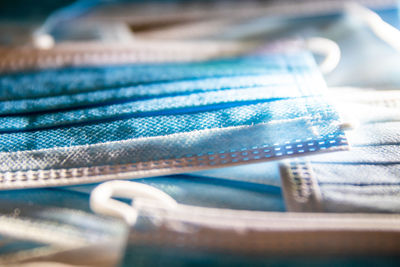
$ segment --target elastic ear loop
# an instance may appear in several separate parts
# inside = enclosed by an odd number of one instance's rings
[[[133,226],[136,224],[139,213],[149,219],[155,224],[165,221],[169,227],[179,231],[191,231],[181,223],[200,225],[211,225],[215,228],[225,229],[227,225],[234,225],[237,227],[243,227],[246,225],[239,221],[232,221],[234,218],[229,218],[221,217],[220,209],[179,204],[171,197],[162,191],[151,186],[135,182],[127,181],[110,181],[99,185],[92,191],[90,199],[90,206],[93,211],[100,214],[112,216],[125,220],[129,225]],[[127,203],[114,199],[115,197],[132,199],[131,206]]]
[[[400,32],[399,30],[383,20],[377,13],[355,2],[345,4],[345,10],[351,15],[357,17],[365,22],[375,35],[396,50],[400,52]],[[335,69],[340,62],[341,54],[339,46],[334,41],[324,38],[314,37],[306,40],[305,43],[305,47],[314,53],[325,55],[325,59],[321,62],[319,66],[323,74],[329,73]]]
[[[135,226],[139,213],[157,225],[157,222],[163,222],[168,227],[177,231],[191,232],[203,226],[221,230],[232,229],[238,232],[245,232],[251,230],[269,231],[273,229],[310,230],[315,231],[316,229],[335,230],[341,229],[345,230],[364,229],[368,230],[380,228],[385,229],[399,229],[398,216],[387,216],[383,219],[381,214],[377,215],[355,214],[335,214],[279,213],[243,210],[231,210],[179,204],[167,194],[151,186],[129,181],[110,181],[102,184],[95,188],[91,194],[90,205],[93,211],[100,214],[113,216],[124,219],[131,226]],[[113,199],[113,197],[123,197],[133,200],[132,205]],[[377,223],[373,218],[382,221]]]
[[[92,191],[90,199],[90,206],[92,210],[98,213],[112,216],[124,219],[128,224],[133,225],[136,223],[139,213],[140,203],[145,203],[153,208],[170,209],[176,209],[178,205],[176,201],[164,192],[155,188],[144,184],[126,181],[112,181],[101,184]],[[126,198],[134,200],[131,205],[112,198],[115,197]]]
[[[317,37],[313,37],[306,40],[304,44],[305,48],[316,54],[325,56],[324,60],[318,65],[320,69],[323,74],[327,74],[333,71],[338,65],[340,61],[341,57],[341,52],[339,47],[337,43],[331,40],[326,38]]]
[[[398,51],[400,51],[400,32],[399,30],[383,20],[378,14],[371,10],[357,3],[354,2],[346,4],[346,11],[351,15],[357,17],[365,22],[367,25],[373,32],[376,36],[385,42]]]
[[[245,223],[235,219],[237,214],[233,212],[229,217],[225,216],[221,217],[221,209],[179,204],[172,198],[162,191],[151,186],[135,182],[127,181],[110,181],[99,185],[92,191],[90,199],[90,206],[93,211],[100,214],[112,216],[125,220],[129,225],[134,226],[140,214],[149,219],[156,225],[162,222],[166,222],[168,226],[178,231],[191,231],[183,223],[199,225],[211,225],[215,228],[225,229],[227,225],[229,225],[241,228],[245,227]],[[131,205],[113,198],[115,197],[132,199]]]

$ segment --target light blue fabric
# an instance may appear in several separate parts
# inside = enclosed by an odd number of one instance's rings
[[[400,67],[400,54],[387,43],[378,37],[357,13],[349,14],[343,9],[327,11],[325,15],[303,16],[288,18],[269,16],[254,18],[247,20],[216,34],[208,37],[221,40],[280,40],[294,37],[306,39],[318,36],[329,39],[337,43],[341,50],[341,58],[338,67],[333,71],[325,76],[328,86],[334,87],[339,86],[354,86],[383,89],[399,88],[400,82],[398,71]],[[394,6],[377,4],[378,1],[371,1],[371,6],[377,3],[376,13],[393,26],[399,28],[399,22],[397,10]],[[370,6],[362,1],[366,6]]]
[[[257,57],[246,57],[196,63],[141,65],[116,67],[50,70],[29,74],[7,75],[0,77],[0,82],[3,86],[2,98],[6,100],[0,103],[2,112],[11,114],[0,117],[0,151],[6,152],[92,144],[155,136],[217,128],[250,125],[297,118],[319,114],[327,121],[337,119],[335,112],[318,95],[324,92],[323,84],[315,80],[316,72],[315,67],[307,54],[295,54],[293,55],[273,55]],[[125,86],[136,83],[134,87]]]
[[[338,90],[337,93],[345,104],[344,113],[360,124],[348,132],[351,149],[347,151],[309,157],[307,171],[296,178],[303,184],[307,184],[311,176],[314,181],[310,189],[315,198],[313,203],[318,202],[314,207],[319,207],[318,211],[327,212],[377,212],[400,213],[400,155],[399,151],[400,145],[400,102],[394,91],[371,91],[359,89],[358,94],[349,94],[353,91],[346,92]],[[306,203],[306,209],[310,211],[315,209]]]
[[[321,121],[326,121],[326,129],[328,133],[339,134],[339,129],[331,132],[328,128],[331,119],[337,119],[337,115],[330,108],[317,97],[312,98],[276,101],[270,99],[221,104],[215,107],[211,106],[177,110],[166,110],[159,112],[138,113],[137,118],[120,119],[112,121],[79,126],[64,127],[46,130],[29,132],[21,131],[13,133],[3,133],[0,137],[0,149],[5,152],[42,149],[46,148],[82,145],[147,137],[168,135],[176,133],[195,131],[207,129],[259,124],[261,123],[276,122],[298,118],[303,118],[315,114],[321,114]]]
[[[27,129],[44,128],[60,125],[72,125],[80,123],[100,121],[106,119],[114,119],[130,117],[143,117],[161,114],[187,113],[195,111],[203,106],[210,106],[202,110],[218,109],[231,106],[243,105],[247,103],[265,102],[266,97],[270,97],[269,101],[275,101],[288,99],[296,96],[299,97],[307,96],[307,94],[301,95],[290,83],[286,88],[284,85],[276,86],[260,86],[234,89],[230,88],[229,92],[222,90],[194,93],[187,95],[182,95],[164,96],[160,98],[140,99],[132,102],[89,108],[60,112],[47,113],[38,114],[32,119],[33,116],[18,116],[0,117],[1,131],[4,132],[15,131]]]
[[[399,136],[400,126],[400,122],[387,122],[385,123],[376,123],[358,128],[356,133],[360,138],[358,143],[356,138],[351,151],[345,152],[339,152],[330,156],[322,155],[311,159],[311,168],[318,182],[318,186],[322,197],[321,201],[324,212],[385,212],[400,213],[400,181],[399,177],[400,167],[400,158],[399,153],[400,141]],[[377,137],[370,139],[367,143],[362,136]],[[391,129],[397,130],[392,132]]]
[[[158,92],[169,91],[174,89],[164,90],[161,86],[170,82],[186,82],[185,87],[191,83],[207,78],[216,78],[258,75],[287,73],[289,68],[305,68],[309,70],[310,59],[302,53],[288,56],[282,55],[272,55],[256,57],[228,58],[203,62],[185,63],[166,63],[138,64],[122,66],[112,66],[83,68],[68,68],[53,70],[45,70],[38,72],[9,74],[0,76],[0,84],[3,89],[0,93],[0,100],[28,99],[61,95],[69,95],[78,93],[111,89],[118,89],[131,86],[137,91],[144,90],[142,86],[155,85]],[[186,90],[179,85],[177,91]],[[107,99],[113,99],[113,95],[109,93]],[[218,83],[212,85],[218,87]]]

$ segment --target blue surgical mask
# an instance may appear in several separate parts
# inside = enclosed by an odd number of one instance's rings
[[[309,153],[342,149],[346,147],[346,142],[338,114],[325,95],[326,87],[310,54],[309,53],[270,54],[188,63],[149,64],[125,66],[50,70],[24,74],[11,74],[0,77],[0,82],[6,88],[0,108],[1,117],[0,148],[1,189],[12,188],[89,183],[118,177],[136,178],[182,172],[303,155]],[[28,88],[22,92],[20,88]]]
[[[130,230],[125,258],[126,263],[135,263],[145,259],[147,263],[162,264],[158,257],[148,257],[153,253],[157,255],[167,255],[168,259],[172,258],[174,262],[183,264],[194,257],[205,260],[204,256],[216,255],[228,255],[243,256],[251,254],[253,258],[270,259],[270,255],[291,255],[314,256],[317,250],[321,255],[331,254],[333,248],[339,255],[354,256],[354,251],[365,253],[378,250],[384,253],[386,249],[393,252],[393,236],[399,227],[397,222],[399,215],[356,214],[287,213],[281,212],[267,212],[218,208],[212,208],[208,205],[200,206],[193,204],[178,202],[168,194],[156,188],[155,183],[150,186],[135,182],[123,181],[110,181],[100,185],[93,190],[90,200],[91,206],[94,212],[122,218],[130,225]],[[366,250],[364,242],[377,242],[378,238],[379,244]],[[237,201],[245,201],[245,195],[236,194]],[[187,258],[179,256],[183,253],[193,256]],[[222,263],[226,263],[223,258],[217,257]],[[336,241],[332,244],[332,236]],[[143,257],[143,252],[147,257]]]
[[[350,151],[336,153],[329,155],[322,155],[310,157],[305,160],[294,161],[282,167],[283,190],[285,194],[287,207],[291,211],[349,212],[379,212],[400,213],[400,202],[399,198],[400,190],[398,173],[400,168],[400,156],[398,147],[400,143],[400,123],[399,94],[395,91],[374,91],[349,89],[351,90],[339,90],[334,93],[342,103],[341,110],[360,123],[355,129],[348,132],[349,141],[352,147]]]

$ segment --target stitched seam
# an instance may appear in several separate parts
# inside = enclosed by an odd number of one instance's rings
[[[145,140],[157,139],[165,137],[169,137],[181,135],[186,135],[191,133],[212,132],[216,132],[222,130],[238,129],[249,128],[254,126],[271,125],[282,123],[295,122],[295,121],[304,120],[304,123],[310,127],[313,126],[312,122],[313,116],[304,116],[300,117],[286,119],[278,119],[265,122],[261,122],[254,124],[241,124],[232,126],[228,126],[220,128],[209,128],[192,130],[181,132],[177,132],[164,135],[146,136],[141,136],[131,139],[126,139],[113,141],[109,141],[97,143],[75,145],[67,147],[63,146],[57,146],[49,148],[44,148],[32,150],[27,150],[5,151],[0,151],[0,154],[5,153],[15,153],[33,151],[47,151],[58,148],[67,151],[71,148],[92,146],[108,144],[112,144],[116,142],[128,142],[134,140],[140,141]],[[315,133],[314,138],[322,139],[324,136],[317,136]],[[264,144],[259,147],[271,146],[271,144]],[[331,138],[335,135],[328,135],[327,138]],[[204,153],[216,153],[218,152],[206,152]],[[312,140],[312,138],[309,138],[305,141]],[[324,146],[321,146],[321,149],[324,149]],[[258,146],[253,146],[254,149]],[[243,150],[248,149],[246,148],[242,148]],[[286,142],[290,144],[290,141]],[[220,153],[226,153],[224,151]]]
[[[306,154],[322,150],[318,142],[309,140],[303,143],[299,140],[295,140],[297,142],[258,148],[246,149],[246,148],[229,152],[219,152],[217,153],[211,152],[189,157],[189,155],[179,158],[130,164],[87,167],[64,169],[58,169],[27,171],[7,172],[0,174],[0,183],[5,187],[9,184],[20,182],[29,182],[44,185],[41,183],[49,180],[60,181],[63,179],[69,180],[74,178],[78,178],[77,182],[85,177],[99,177],[107,175],[124,173],[129,174],[136,173],[138,177],[142,177],[147,174],[151,174],[159,172],[168,171],[175,172],[180,169],[187,170],[198,168],[200,169],[244,162],[264,161],[268,159],[289,157],[293,154]],[[335,137],[331,136],[331,139],[326,140],[326,146],[324,150],[336,150],[346,146],[347,142],[344,136],[339,136]]]
[[[42,54],[30,55],[27,53],[21,52],[15,56],[15,54],[0,60],[0,71],[4,72],[8,70],[28,69],[33,68],[33,69],[47,67],[58,67],[66,65],[87,65],[98,64],[106,60],[109,64],[124,62],[145,62],[149,60],[158,62],[167,60],[173,62],[184,59],[189,61],[194,60],[204,59],[216,56],[222,56],[241,53],[240,52],[245,51],[245,47],[236,49],[223,49],[219,47],[213,50],[204,49],[204,52],[199,54],[199,51],[169,51],[143,51],[143,48],[137,48],[137,50],[107,51],[96,51],[92,52],[86,51],[76,51],[72,52],[60,51],[50,51],[55,54]],[[39,51],[31,50],[34,52],[41,52]]]
[[[400,108],[400,99],[398,98],[390,98],[386,99],[380,99],[368,102],[369,105],[378,106],[382,106],[388,108]]]
[[[300,205],[300,209],[303,211],[312,211],[314,212],[323,211],[321,201],[321,193],[319,189],[317,179],[316,181],[315,177],[309,162],[292,161],[286,166],[286,170],[288,174],[286,178],[290,183],[290,188],[287,189],[289,195],[295,202],[296,206]]]

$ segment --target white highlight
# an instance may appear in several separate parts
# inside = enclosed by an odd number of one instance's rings
[[[55,40],[54,39],[51,35],[47,34],[34,34],[33,37],[33,44],[36,48],[45,50],[53,48],[55,44]]]
[[[340,61],[341,57],[341,52],[339,47],[337,43],[329,39],[318,37],[314,37],[306,40],[305,43],[305,47],[312,52],[316,54],[324,55],[325,59],[320,63],[319,67],[322,73],[326,74],[332,72],[336,68]]]
[[[358,18],[365,22],[368,26],[374,33],[378,37],[385,42],[398,51],[400,51],[400,31],[388,23],[383,20],[378,14],[371,10],[359,4],[355,3],[349,3],[346,5],[346,9],[349,14]]]

